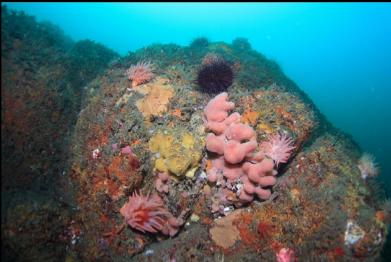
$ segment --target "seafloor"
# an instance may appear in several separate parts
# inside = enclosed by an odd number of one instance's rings
[[[2,6],[1,128],[2,134],[2,208],[2,260],[12,261],[276,261],[276,254],[282,247],[293,250],[297,261],[379,261],[387,232],[387,216],[382,214],[384,194],[375,179],[363,180],[357,165],[362,151],[351,138],[333,127],[303,92],[285,76],[277,64],[252,49],[246,39],[238,38],[231,43],[211,42],[201,38],[195,40],[188,46],[154,44],[122,57],[105,47],[88,40],[75,42],[63,35],[60,29],[48,23],[37,23],[33,17],[11,11]],[[266,135],[283,131],[289,133],[295,142],[295,149],[288,163],[279,166],[277,183],[269,200],[263,201],[255,200],[250,204],[218,216],[210,211],[212,185],[201,179],[208,167],[208,157],[204,143],[206,134],[203,125],[203,108],[214,95],[200,91],[195,80],[203,59],[209,53],[225,59],[234,70],[234,81],[227,91],[244,123],[254,128],[259,141],[265,140]],[[152,143],[160,143],[166,138],[179,153],[181,162],[196,155],[189,168],[169,182],[169,193],[159,193],[174,216],[184,215],[185,223],[174,238],[159,234],[142,233],[127,226],[123,229],[124,220],[119,211],[133,191],[138,191],[145,194],[155,192],[155,156]],[[139,61],[152,61],[155,75],[152,81],[134,88],[124,72]],[[181,145],[185,133],[198,143],[189,154]],[[347,243],[346,235],[349,221],[357,231],[348,233],[358,241]],[[120,149],[130,146],[132,154],[123,154]]]

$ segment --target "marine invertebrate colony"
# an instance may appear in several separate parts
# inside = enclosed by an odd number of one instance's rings
[[[140,62],[135,65],[130,66],[130,67],[126,72],[128,79],[132,81],[132,87],[139,86],[137,85],[143,84],[150,81],[154,76],[154,74],[152,71],[152,66],[151,62],[147,62],[143,61],[141,62]]]
[[[203,63],[197,75],[197,82],[202,92],[214,94],[224,92],[228,87],[232,85],[234,76],[233,71],[228,63],[224,59],[218,58],[211,59],[205,59],[206,63]]]
[[[155,163],[155,169],[160,172],[178,177],[188,176],[187,171],[198,166],[198,163],[202,156],[202,151],[204,143],[200,139],[188,132],[177,132],[158,132],[152,136],[149,142],[149,147],[152,153],[154,153]],[[166,182],[167,180],[165,176],[159,174],[159,178]]]
[[[251,202],[255,195],[262,199],[269,199],[271,192],[267,187],[272,186],[276,183],[274,166],[281,162],[287,161],[293,148],[290,144],[293,141],[285,135],[281,137],[280,135],[273,136],[272,139],[264,144],[265,148],[256,153],[257,144],[255,131],[250,126],[239,123],[241,116],[236,112],[228,115],[228,111],[232,110],[235,106],[234,103],[228,101],[228,93],[221,93],[211,100],[204,109],[205,121],[205,126],[213,132],[207,135],[206,142],[206,147],[208,151],[220,155],[216,158],[211,160],[212,166],[207,172],[207,177],[210,182],[228,185],[226,189],[220,191],[221,199],[221,203],[225,202],[224,193],[227,189],[236,193],[239,201],[243,203]],[[238,189],[235,189],[235,184],[241,184]],[[263,152],[269,153],[270,157],[264,157],[269,156]]]
[[[161,116],[167,109],[168,104],[174,95],[174,91],[171,85],[163,78],[157,77],[154,82],[142,87],[142,91],[143,97],[136,101],[136,106],[141,113],[142,113],[144,117],[147,121],[153,116]]]
[[[369,177],[374,177],[378,175],[379,171],[379,169],[376,163],[373,155],[366,153],[364,153],[358,162],[358,168],[359,168],[363,179],[365,179]]]

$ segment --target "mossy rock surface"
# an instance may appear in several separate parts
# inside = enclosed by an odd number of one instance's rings
[[[376,261],[388,230],[377,213],[381,208],[374,187],[362,180],[357,164],[361,151],[350,137],[333,128],[303,91],[282,72],[278,65],[253,49],[245,39],[236,39],[232,44],[199,39],[188,46],[153,44],[119,59],[113,51],[90,41],[72,42],[56,27],[36,22],[32,17],[2,9],[2,65],[2,113],[2,234],[2,251],[7,261],[41,261],[60,256],[68,261],[274,261],[276,252],[283,247],[292,248],[300,261]],[[203,180],[209,156],[204,147],[206,133],[204,129],[203,108],[213,96],[200,91],[195,81],[204,56],[214,54],[226,60],[234,70],[234,82],[227,90],[230,101],[234,102],[243,122],[253,127],[259,143],[275,132],[286,132],[295,142],[296,147],[288,163],[279,166],[277,183],[270,200],[262,202],[258,200],[227,215],[223,221],[216,220],[210,210],[212,188]],[[144,194],[155,193],[156,172],[170,171],[169,194],[159,193],[170,212],[176,217],[185,212],[186,221],[176,236],[171,238],[161,235],[144,234],[123,226],[124,220],[119,211],[132,192],[139,191]],[[134,63],[150,60],[154,65],[155,78],[148,83],[132,88],[125,72]],[[349,219],[366,234],[352,246],[345,245],[345,230]],[[222,243],[220,226],[227,228],[227,243]]]
[[[109,217],[110,225],[120,225],[124,219],[117,212],[134,189],[146,193],[155,191],[156,168],[173,174],[174,178],[170,183],[170,194],[160,194],[171,211],[177,215],[187,209],[200,218],[198,222],[189,221],[173,239],[140,234],[129,227],[120,234],[113,237],[115,245],[110,245],[110,256],[116,259],[132,257],[135,261],[152,260],[163,261],[162,250],[175,250],[171,255],[179,261],[185,261],[192,251],[213,262],[219,255],[229,261],[262,258],[266,261],[273,261],[277,248],[291,247],[300,258],[320,256],[324,259],[339,259],[339,250],[348,259],[358,255],[366,258],[377,256],[381,244],[373,242],[372,250],[365,253],[359,243],[355,247],[347,248],[343,242],[347,218],[356,217],[363,209],[370,222],[359,225],[368,231],[368,236],[375,234],[385,234],[385,227],[375,226],[375,209],[371,207],[370,195],[360,195],[359,188],[366,187],[355,164],[360,153],[355,143],[335,129],[326,121],[313,104],[293,82],[286,78],[277,65],[253,50],[236,47],[226,43],[210,43],[202,48],[182,47],[174,45],[152,45],[121,59],[116,67],[94,80],[99,86],[80,115],[74,135],[74,167],[86,177],[78,191],[81,209],[79,214],[93,231],[85,232],[89,239],[99,239],[108,227],[88,217]],[[201,141],[206,137],[202,119],[203,109],[212,96],[200,91],[194,81],[202,59],[207,53],[214,53],[228,60],[236,71],[236,77],[232,86],[227,90],[230,100],[236,104],[235,110],[243,115],[243,121],[255,129],[258,141],[264,141],[269,133],[286,132],[295,140],[296,149],[290,161],[279,168],[278,182],[273,191],[273,200],[262,202],[256,200],[234,219],[232,225],[237,229],[226,232],[240,232],[232,239],[238,239],[229,248],[213,241],[214,218],[209,210],[210,200],[207,196],[206,184],[198,184],[197,178],[205,171],[206,150],[201,150],[202,158],[192,178],[175,175],[190,168],[190,158],[185,149],[184,140],[178,145],[182,133]],[[134,179],[143,182],[130,184],[130,179],[123,184],[107,180],[107,187],[98,187],[96,183],[104,174],[97,172],[97,168],[120,154],[110,151],[113,143],[131,146],[140,165],[134,169]],[[173,96],[166,100],[165,109],[152,118],[146,118],[142,108],[135,105],[148,94],[150,86],[159,86],[162,80],[173,90]],[[124,73],[128,66],[146,58],[156,65],[156,78],[149,83],[130,89]],[[257,228],[260,222],[270,225],[270,232],[260,235]],[[207,239],[201,234],[188,235],[194,227],[201,228],[209,234]],[[126,187],[115,197],[108,191],[110,187]],[[103,153],[100,159],[91,159],[92,151],[99,148]],[[143,238],[144,247],[137,249],[132,239]],[[86,250],[97,247],[90,244],[78,247]],[[202,246],[195,252],[193,244],[203,242]],[[81,176],[76,172],[73,176],[77,184]],[[110,205],[105,202],[111,198]],[[316,245],[311,246],[316,238]],[[133,243],[129,248],[129,241]]]

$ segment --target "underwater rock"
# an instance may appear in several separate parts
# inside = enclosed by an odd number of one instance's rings
[[[7,211],[2,214],[2,256],[7,261],[37,261],[44,260],[49,261],[60,254],[64,255],[66,252],[66,245],[71,244],[72,239],[77,240],[81,232],[72,232],[71,215],[70,209],[67,211],[64,206],[58,205],[58,200],[49,198],[47,195],[37,193],[30,191],[25,191],[23,195],[15,193],[2,196],[2,208]]]
[[[238,37],[234,39],[233,38],[232,45],[233,47],[238,50],[250,50],[251,48],[251,46],[248,40],[248,39],[242,37]]]
[[[112,69],[109,76],[99,77],[93,81],[101,87],[80,115],[74,135],[73,182],[82,186],[76,194],[80,208],[79,215],[87,227],[95,230],[84,230],[85,241],[78,244],[78,249],[91,253],[97,252],[97,247],[90,244],[112,230],[108,244],[111,259],[122,257],[139,259],[146,247],[159,251],[163,247],[172,251],[170,257],[181,261],[191,253],[195,243],[203,243],[197,254],[209,258],[220,255],[230,260],[252,259],[270,261],[281,249],[290,247],[298,259],[320,256],[331,259],[342,253],[346,257],[354,257],[360,250],[360,256],[367,257],[375,256],[384,240],[375,238],[377,233],[385,235],[385,227],[376,222],[375,210],[360,215],[369,220],[361,227],[373,227],[370,239],[351,247],[345,246],[344,239],[347,219],[356,217],[364,206],[371,206],[371,195],[359,193],[366,186],[357,166],[359,148],[352,141],[329,125],[315,107],[292,82],[274,78],[272,68],[270,72],[271,81],[260,81],[256,87],[251,87],[248,81],[238,77],[228,94],[229,100],[217,102],[224,110],[216,111],[213,116],[203,117],[204,110],[208,112],[209,95],[198,91],[192,82],[199,66],[197,62],[183,54],[192,50],[187,48],[167,60],[164,64],[160,63],[161,49],[168,51],[171,46],[157,45],[136,52],[139,58],[148,50],[148,56],[161,72],[153,81],[137,86],[130,91],[124,88],[128,84],[118,72],[121,68]],[[273,180],[267,183],[268,197],[239,203],[237,193],[245,190],[251,193],[250,183],[220,180],[210,183],[206,175],[224,150],[215,143],[213,151],[208,143],[208,130],[215,130],[215,136],[221,135],[228,126],[235,122],[236,127],[251,131],[242,142],[257,141],[251,152],[262,152],[262,146],[267,152],[251,156],[249,164],[261,163],[263,158],[271,162]],[[143,194],[157,193],[173,217],[183,217],[184,225],[178,227],[174,240],[162,234],[157,239],[126,227],[117,233],[123,219],[118,213],[126,198],[136,190]],[[116,155],[110,146],[116,143],[122,148],[129,146],[141,165],[128,170],[127,180],[122,180],[122,191],[110,191],[114,186],[110,183],[102,183],[98,191],[89,189],[94,181],[108,181],[106,177],[113,177],[112,172],[95,172],[99,166],[103,171]],[[215,53],[241,64],[247,64],[243,53],[255,51],[242,49],[237,54],[231,45],[209,43],[206,52]],[[233,238],[224,244],[224,231],[216,227],[217,220],[235,214],[227,230]],[[158,91],[149,103],[151,110],[136,105],[145,100],[155,90],[171,90],[169,97]],[[173,68],[178,68],[176,61],[186,61],[187,67],[181,67],[183,78],[171,77]],[[96,148],[102,148],[102,157],[94,161],[88,153]],[[162,252],[148,252],[148,259],[158,259]],[[208,233],[201,239],[201,234],[188,235],[195,228]],[[243,161],[243,157],[229,154],[228,161]],[[106,218],[107,224],[95,223],[92,217]],[[231,117],[227,112],[235,109],[230,123],[218,122]],[[123,57],[123,64],[135,63],[132,57]],[[239,134],[234,127],[227,135],[231,138]],[[260,227],[268,232],[257,233],[260,222],[268,226]],[[267,60],[254,54],[254,59],[261,59],[263,64],[268,64]],[[283,150],[273,152],[275,145],[281,145]],[[269,69],[262,67],[254,77]],[[241,67],[239,75],[246,73],[246,67]],[[242,171],[250,177],[251,169]],[[113,192],[121,192],[117,197],[113,199]],[[164,105],[164,110],[158,110],[160,105]],[[374,248],[365,253],[366,248]],[[291,142],[295,140],[294,149]]]
[[[37,260],[47,260],[48,254],[35,248],[47,244],[52,248],[49,256],[86,261],[271,261],[288,259],[330,261],[362,259],[376,260],[386,237],[389,211],[375,196],[368,179],[364,180],[357,164],[361,155],[360,149],[349,137],[332,127],[303,92],[283,74],[277,65],[252,49],[248,42],[239,38],[230,44],[198,38],[188,47],[156,44],[146,47],[119,59],[104,72],[98,70],[84,79],[76,79],[60,64],[45,65],[41,60],[48,56],[58,58],[50,61],[63,61],[72,46],[59,41],[61,49],[30,44],[41,42],[28,38],[29,44],[13,37],[7,26],[2,43],[2,62],[7,65],[2,72],[2,133],[2,148],[6,153],[2,190],[2,199],[14,189],[21,197],[32,180],[38,177],[35,190],[49,189],[51,200],[33,201],[40,198],[35,194],[28,194],[25,199],[10,201],[2,215],[3,239],[11,257],[19,254]],[[213,64],[221,59],[225,60],[236,77],[222,84],[229,86],[226,100],[218,103],[224,110],[215,110],[212,121],[203,115],[209,108],[210,94],[201,92],[194,80],[201,65]],[[149,221],[150,213],[141,208],[136,212],[130,208],[129,197],[135,193],[159,197],[159,206],[171,214],[164,225],[158,221],[156,232],[142,233],[129,218],[137,213],[136,220]],[[129,66],[147,58],[155,65],[154,78],[132,85],[125,73]],[[216,165],[229,164],[234,176],[248,177],[248,181],[208,180],[207,173]],[[265,185],[267,196],[233,204],[242,190],[254,196],[254,177],[271,179]],[[225,142],[233,138],[240,140],[240,144],[256,141],[249,149],[229,151],[225,164]],[[285,150],[255,155],[270,141],[273,133]],[[73,196],[74,203],[62,204],[61,209],[55,204],[61,196]],[[73,59],[92,43],[83,43],[71,52]],[[2,8],[2,24],[10,19],[18,20],[19,14],[5,14]],[[214,129],[214,136],[225,135],[208,145],[208,129]],[[31,57],[36,59],[35,67],[21,61]],[[67,144],[73,156],[62,152]],[[346,230],[350,220],[361,228],[351,226]],[[248,167],[235,169],[245,161]],[[67,83],[83,83],[84,88]],[[262,172],[252,171],[255,164]],[[224,133],[233,122],[236,126]],[[231,123],[223,122],[232,115]],[[234,108],[237,114],[227,114]],[[218,177],[224,176],[220,167]],[[70,183],[63,182],[69,177]]]
[[[194,39],[193,39],[190,44],[191,49],[198,49],[207,48],[209,44],[209,40],[205,37],[199,37]]]
[[[1,138],[2,144],[1,153],[2,243],[2,258],[6,261],[48,261],[65,256],[66,246],[71,244],[70,236],[61,231],[69,226],[68,216],[73,212],[76,205],[72,200],[73,188],[69,182],[69,150],[71,134],[84,100],[85,85],[106,69],[111,60],[119,55],[104,46],[89,40],[75,42],[68,38],[60,28],[48,22],[37,22],[35,18],[24,13],[10,10],[2,4],[1,11],[2,44],[1,49],[2,68],[1,73]],[[3,235],[3,229],[7,228],[9,235]],[[25,199],[18,203],[12,199]],[[9,201],[16,206],[8,206]],[[91,158],[93,149],[89,153]]]

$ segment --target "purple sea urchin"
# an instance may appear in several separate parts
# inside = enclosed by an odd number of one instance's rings
[[[206,93],[215,94],[220,93],[226,91],[228,87],[232,85],[234,76],[233,71],[228,63],[224,60],[220,58],[215,58],[213,59],[206,59],[209,61],[206,63],[204,62],[198,72],[197,79],[197,83],[199,86],[201,91]]]

